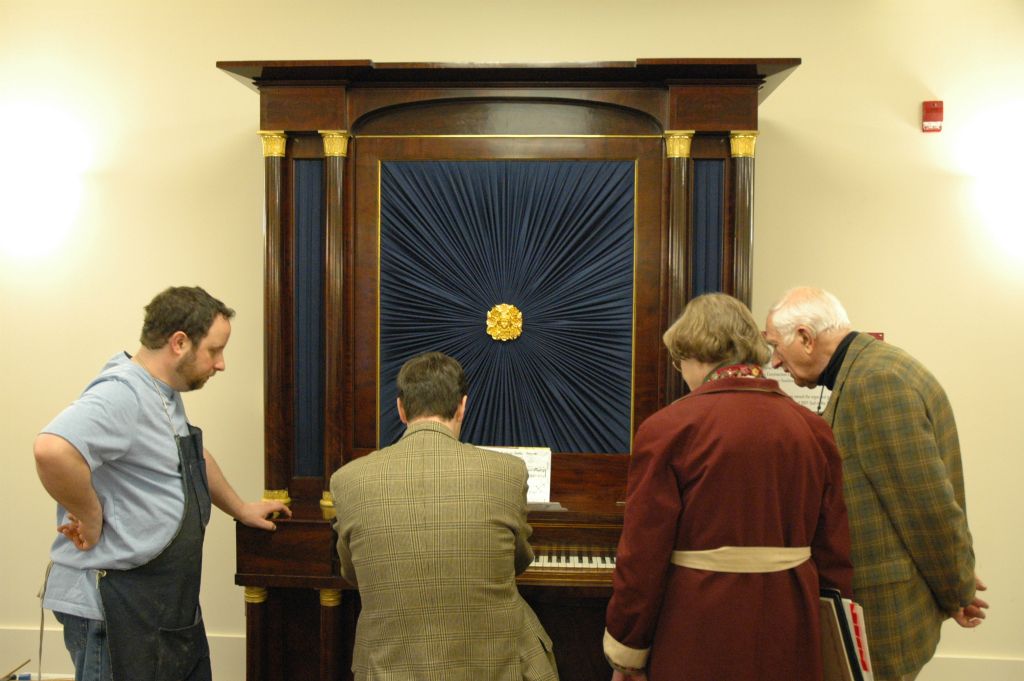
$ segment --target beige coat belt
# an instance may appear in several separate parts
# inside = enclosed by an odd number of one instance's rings
[[[762,573],[782,571],[796,567],[810,558],[810,547],[747,547],[724,546],[715,549],[692,551],[672,551],[671,563],[678,566],[717,572],[740,573]]]

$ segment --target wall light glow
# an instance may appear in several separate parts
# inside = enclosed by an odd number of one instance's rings
[[[975,180],[972,192],[974,213],[988,230],[996,250],[1016,260],[1024,262],[1024,212],[1020,209],[1021,197],[1024,187],[1021,183],[1021,164],[1024,157],[1024,136],[1015,128],[1024,118],[1024,97],[987,108],[966,122],[955,143],[956,162],[960,169]]]
[[[60,246],[75,223],[83,192],[83,178],[93,161],[93,144],[83,125],[69,112],[49,105],[31,102],[0,102],[0,128],[4,133],[7,149],[0,171],[0,252],[11,257],[32,258],[48,254]]]

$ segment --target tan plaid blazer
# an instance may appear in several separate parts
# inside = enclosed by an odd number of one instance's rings
[[[409,427],[399,443],[348,463],[332,475],[331,488],[337,514],[338,549],[343,577],[359,589],[362,607],[357,624],[352,666],[356,681],[482,681],[557,680],[551,641],[518,591],[514,577],[533,560],[526,514],[527,470],[521,459],[459,443],[448,429],[438,423],[418,421]]]
[[[942,621],[973,598],[975,560],[967,521],[962,467],[956,426],[949,400],[933,375],[907,352],[865,334],[858,334],[848,349],[824,416],[832,427],[843,459],[844,495],[849,517],[854,573],[854,598],[863,605],[870,649],[876,678],[896,677],[919,670],[935,653]]]

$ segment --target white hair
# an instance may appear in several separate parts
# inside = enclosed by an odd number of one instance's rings
[[[803,326],[809,329],[814,337],[833,331],[847,331],[852,327],[845,308],[835,296],[824,289],[803,286],[791,289],[784,294],[780,300],[769,312],[769,317],[785,343],[793,342],[798,327]]]

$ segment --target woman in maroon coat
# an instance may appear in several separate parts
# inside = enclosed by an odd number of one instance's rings
[[[696,297],[662,338],[692,392],[646,419],[636,434],[630,467],[623,532],[618,549],[613,595],[608,608],[604,649],[615,671],[612,678],[664,681],[820,680],[822,675],[818,620],[819,586],[833,587],[850,597],[852,572],[847,517],[842,495],[841,461],[831,432],[822,419],[792,400],[761,372],[770,355],[750,311],[740,301],[721,293]]]

